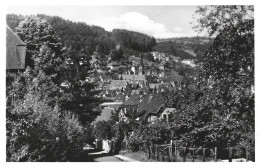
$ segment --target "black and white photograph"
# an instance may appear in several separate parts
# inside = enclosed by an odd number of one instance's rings
[[[2,26],[5,30],[5,49],[6,59],[3,64],[5,77],[5,101],[2,106],[5,106],[5,127],[2,132],[5,148],[5,162],[176,162],[184,164],[183,162],[238,162],[256,162],[256,150],[255,129],[255,37],[255,5],[146,5],[69,5],[68,6],[45,4],[49,6],[11,5],[6,6],[5,22]],[[172,167],[176,163],[167,163]]]

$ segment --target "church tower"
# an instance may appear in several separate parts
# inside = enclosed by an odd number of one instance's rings
[[[141,56],[139,68],[139,74],[145,74],[144,71],[143,57],[143,53],[141,53]]]

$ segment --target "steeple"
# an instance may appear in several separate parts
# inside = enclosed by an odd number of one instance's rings
[[[143,53],[141,53],[141,57],[140,62],[141,70],[142,74],[144,74],[144,70],[143,57]]]

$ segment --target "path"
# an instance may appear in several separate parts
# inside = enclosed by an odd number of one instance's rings
[[[85,148],[84,146],[84,150],[88,153],[88,159],[89,157],[90,161],[97,162],[138,162],[135,160],[131,159],[131,158],[120,155],[113,155],[111,156],[108,152],[101,150],[96,149],[90,146],[86,146]]]

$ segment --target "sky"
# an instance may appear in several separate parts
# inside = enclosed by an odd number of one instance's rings
[[[84,22],[90,25],[95,25],[103,27],[106,31],[111,31],[116,28],[123,29],[140,32],[158,38],[183,37],[197,36],[198,34],[192,28],[192,24],[189,23],[193,21],[192,16],[197,8],[197,6],[150,6],[126,6],[7,6],[7,13],[22,14],[22,15],[39,14],[44,14],[54,16],[59,16],[65,19],[77,22]]]

